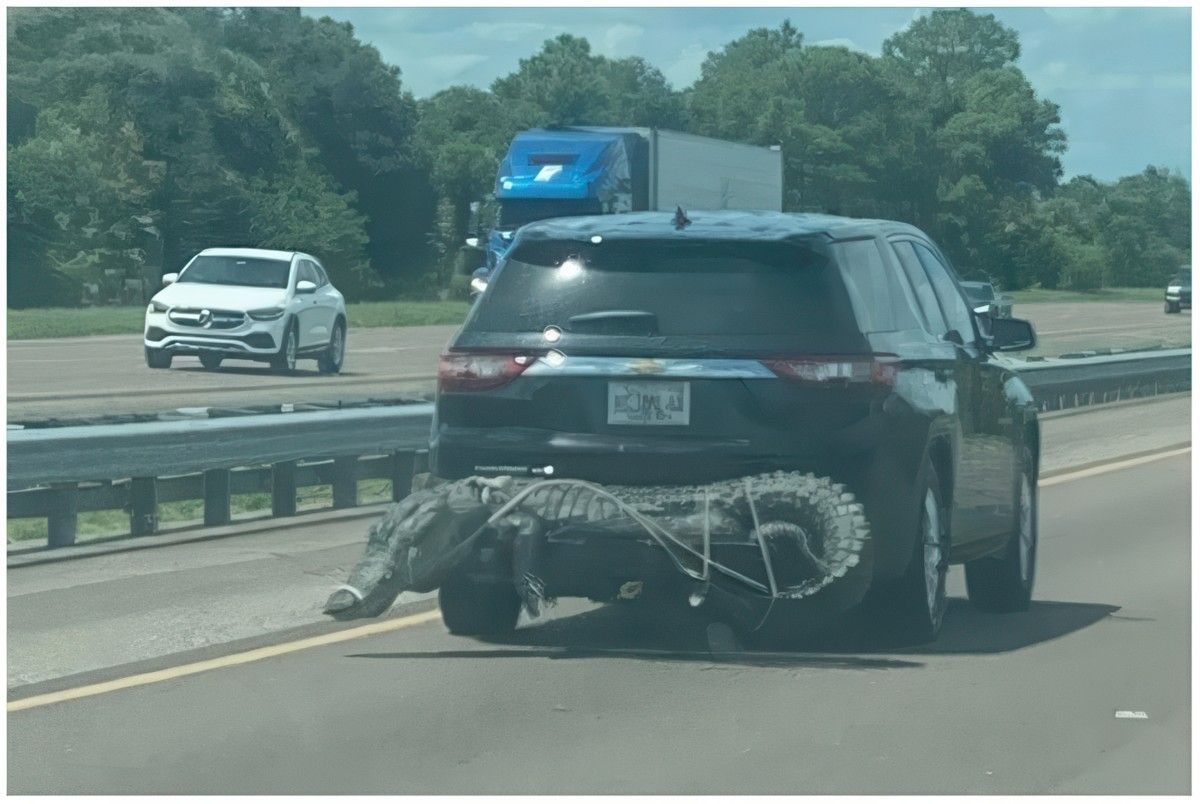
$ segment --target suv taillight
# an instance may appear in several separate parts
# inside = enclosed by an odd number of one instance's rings
[[[533,356],[525,354],[486,352],[446,352],[439,357],[438,382],[439,390],[455,392],[488,390],[502,387],[521,374],[535,360]]]
[[[778,376],[784,379],[807,384],[872,384],[891,387],[895,384],[898,361],[897,356],[888,354],[838,356],[840,355],[800,356],[760,361]]]

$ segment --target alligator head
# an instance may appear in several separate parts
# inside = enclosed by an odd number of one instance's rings
[[[371,527],[365,553],[346,581],[326,602],[324,612],[338,619],[378,616],[387,610],[403,590],[430,591],[439,587],[448,573],[469,554],[470,538],[479,533],[495,508],[485,502],[484,485],[461,482],[417,492],[389,508],[384,517]]]

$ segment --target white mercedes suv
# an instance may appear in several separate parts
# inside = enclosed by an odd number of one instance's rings
[[[318,259],[300,252],[239,248],[211,248],[193,257],[179,273],[163,276],[164,288],[153,297],[146,311],[144,335],[145,360],[149,368],[169,368],[175,355],[197,355],[206,369],[217,369],[225,358],[266,361],[279,371],[293,371],[299,358],[316,358],[321,373],[339,373],[344,359],[347,327],[344,298],[332,285]]]

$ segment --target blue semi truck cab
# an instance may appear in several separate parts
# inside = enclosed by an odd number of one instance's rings
[[[621,213],[634,211],[688,209],[743,209],[781,211],[782,207],[782,154],[778,146],[760,147],[654,128],[573,126],[533,129],[517,133],[498,169],[494,193],[495,214],[482,243],[480,237],[468,238],[468,246],[483,251],[483,263],[474,271],[473,290],[482,291],[488,275],[506,251],[515,231],[526,223],[556,217]]]

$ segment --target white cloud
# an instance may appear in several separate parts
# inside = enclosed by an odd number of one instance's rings
[[[1047,7],[1043,9],[1045,14],[1055,20],[1072,23],[1101,23],[1110,21],[1123,11],[1117,7]]]
[[[633,43],[640,39],[645,31],[644,27],[622,23],[618,23],[607,28],[602,35],[599,53],[608,56],[618,56],[628,53]]]
[[[708,55],[710,48],[698,42],[692,42],[679,51],[673,60],[660,66],[661,71],[670,83],[677,88],[686,87],[699,78],[702,64]]]
[[[1190,73],[1162,73],[1151,76],[1151,86],[1157,89],[1179,89],[1190,90],[1192,81]]]
[[[489,41],[513,43],[525,42],[539,47],[543,39],[553,27],[545,23],[529,22],[513,22],[475,22],[467,26],[470,33],[477,38]]]
[[[453,80],[467,70],[488,60],[487,56],[480,54],[453,54],[427,57],[424,61],[425,68],[449,80]]]

